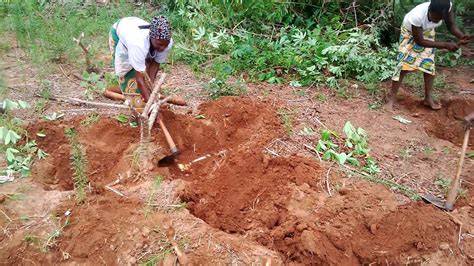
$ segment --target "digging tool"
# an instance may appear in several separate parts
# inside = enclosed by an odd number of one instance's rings
[[[457,169],[456,175],[449,190],[447,198],[445,202],[438,198],[433,195],[429,194],[422,196],[423,200],[428,203],[430,203],[440,208],[448,211],[452,211],[454,209],[454,205],[460,184],[460,175],[461,175],[469,139],[470,133],[470,127],[465,130],[463,143],[461,151],[461,155]]]
[[[163,167],[168,166],[174,163],[175,162],[175,158],[179,153],[178,149],[164,123],[162,120],[161,116],[158,116],[158,122],[165,136],[167,142],[169,146],[171,154],[164,157],[158,161],[158,166]]]
[[[156,119],[158,121],[159,125],[163,132],[166,140],[170,148],[170,154],[162,158],[158,162],[158,166],[165,167],[171,165],[175,162],[175,158],[179,153],[177,147],[165,125],[162,118],[159,114],[159,110],[161,103],[166,102],[172,98],[170,97],[165,97],[160,103],[155,99],[160,98],[159,90],[166,76],[166,73],[163,73],[160,79],[153,89],[151,96],[144,109],[143,116],[148,119],[149,123],[148,127],[149,135]],[[144,71],[145,79],[150,85],[151,82],[146,72]],[[151,113],[148,117],[148,115],[151,109]]]

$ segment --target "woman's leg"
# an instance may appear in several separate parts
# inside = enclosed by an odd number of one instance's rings
[[[387,103],[385,104],[385,108],[388,110],[392,110],[393,108],[393,106],[396,102],[396,97],[398,93],[399,88],[402,83],[405,76],[408,71],[401,70],[403,71],[400,72],[400,76],[398,81],[392,81],[392,87],[387,97]]]
[[[434,110],[437,110],[441,108],[441,105],[434,102],[432,95],[433,85],[434,80],[435,76],[427,73],[424,73],[424,77],[425,95],[424,104]]]

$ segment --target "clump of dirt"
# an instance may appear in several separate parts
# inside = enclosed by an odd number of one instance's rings
[[[408,96],[403,99],[401,105],[418,117],[422,117],[425,124],[425,129],[428,134],[440,139],[443,139],[451,142],[457,145],[462,145],[463,135],[464,137],[463,122],[464,117],[474,111],[474,98],[461,97],[457,96],[442,101],[442,109],[437,111],[431,110],[425,107],[422,102],[414,100],[412,97]],[[474,143],[474,135],[471,134],[469,143]]]
[[[189,203],[189,207],[193,214],[203,219],[211,225],[227,232],[233,233],[237,232],[242,233],[251,229],[267,230],[272,229],[282,223],[286,218],[286,207],[291,195],[289,183],[295,183],[299,184],[308,183],[315,187],[321,175],[321,170],[319,166],[314,160],[295,156],[288,158],[276,158],[270,159],[259,151],[255,152],[241,153],[230,156],[215,172],[189,185],[183,199]]]

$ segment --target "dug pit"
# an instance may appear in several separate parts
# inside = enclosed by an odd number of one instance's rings
[[[266,154],[265,147],[273,140],[286,137],[278,116],[270,104],[245,98],[230,97],[203,104],[199,107],[199,115],[179,115],[163,109],[163,118],[181,152],[177,159],[179,164],[187,164],[197,158],[205,156],[203,160],[191,164],[184,172],[176,164],[167,169],[155,168],[153,175],[160,174],[169,179],[181,179],[187,181],[181,196],[191,213],[213,227],[238,237],[245,241],[253,241],[279,253],[282,260],[288,263],[320,264],[419,263],[426,260],[426,256],[437,252],[442,242],[451,245],[456,255],[456,225],[445,215],[430,206],[413,203],[399,207],[395,196],[383,187],[369,183],[361,182],[355,186],[334,191],[330,198],[322,186],[328,178],[335,182],[342,178],[327,171],[316,159],[292,155],[288,157],[276,157]],[[120,239],[110,228],[114,226],[118,228],[117,235],[139,221],[135,218],[120,225],[112,225],[118,217],[133,214],[139,205],[136,200],[123,200],[103,187],[134,167],[133,156],[139,141],[139,130],[120,123],[112,118],[102,118],[96,123],[86,127],[80,123],[84,118],[79,117],[69,121],[35,124],[30,129],[33,135],[42,130],[47,136],[43,138],[35,137],[40,147],[50,154],[47,160],[36,163],[34,178],[48,189],[61,190],[71,190],[73,186],[69,161],[70,151],[64,128],[75,127],[79,133],[79,140],[85,149],[88,161],[88,174],[94,196],[86,204],[80,207],[66,233],[69,240],[79,243],[83,241],[88,242],[87,250],[78,249],[76,256],[81,256],[86,260],[88,249],[95,254],[106,254],[105,260],[114,262],[114,253],[100,239]],[[153,131],[153,142],[166,154],[167,146],[164,137],[158,129]],[[63,241],[60,246],[67,250],[76,249],[74,245]],[[89,235],[80,233],[85,228],[96,236],[91,242]],[[96,211],[105,212],[107,218],[103,218]],[[103,226],[104,220],[111,225]],[[81,215],[92,216],[92,220]]]

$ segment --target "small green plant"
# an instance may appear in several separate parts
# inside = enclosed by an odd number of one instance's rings
[[[439,176],[435,181],[434,184],[443,191],[444,194],[447,194],[451,185],[452,181],[451,179],[443,176]]]
[[[100,81],[100,77],[97,73],[91,72],[93,73],[89,73],[85,70],[82,75],[83,81],[81,81],[80,86],[84,88],[84,94],[89,100],[93,100],[96,95],[100,95],[104,92],[106,84],[101,80]]]
[[[41,98],[35,102],[34,109],[37,113],[43,113],[46,109],[49,102],[51,96],[51,92],[52,82],[49,80],[43,80],[41,83],[41,89],[40,94]]]
[[[315,97],[315,99],[322,103],[323,103],[327,102],[328,99],[326,95],[322,93],[318,93]]]
[[[375,101],[377,102],[372,102],[368,104],[368,106],[369,110],[378,110],[382,108],[383,104],[381,102]]]
[[[194,117],[197,119],[204,119],[207,117],[203,114],[199,114]]]
[[[58,120],[64,117],[64,114],[59,114],[55,112],[49,115],[44,115],[43,118],[45,121],[50,121],[50,122]]]
[[[41,251],[44,252],[48,252],[48,250],[56,245],[58,237],[59,238],[60,237],[64,230],[69,224],[69,218],[68,216],[62,225],[61,224],[47,235],[46,240],[45,238],[41,246]]]
[[[81,125],[87,127],[91,125],[96,123],[99,120],[100,116],[98,113],[94,113],[87,116],[82,122],[81,120]]]
[[[449,155],[450,153],[450,148],[448,147],[443,147],[443,149],[442,150],[444,155]]]
[[[289,135],[291,135],[293,132],[293,128],[294,112],[290,110],[286,110],[282,108],[280,108],[277,112],[283,125],[285,132]]]
[[[403,160],[407,160],[413,156],[414,150],[410,147],[406,147],[404,148],[400,151],[400,155]]]
[[[9,176],[19,172],[23,176],[29,176],[31,172],[31,166],[34,158],[44,159],[47,155],[44,151],[38,148],[35,140],[30,140],[26,131],[22,127],[22,121],[11,114],[11,110],[21,109],[25,109],[29,107],[28,103],[21,101],[16,102],[6,99],[3,101],[5,113],[0,116],[0,140],[2,144],[0,147],[1,151],[4,152],[7,166],[2,172]],[[25,138],[24,144],[20,145],[20,140]]]
[[[127,115],[123,114],[119,114],[116,118],[119,123],[123,124],[127,124],[129,121],[129,117]]]
[[[323,160],[334,161],[342,165],[348,163],[355,166],[360,167],[362,166],[362,170],[369,173],[376,173],[380,171],[376,162],[373,158],[369,156],[368,139],[366,132],[361,128],[355,128],[350,122],[346,122],[343,131],[346,138],[341,138],[334,131],[328,130],[323,130],[321,133],[321,137],[315,147],[316,151],[320,153]],[[365,163],[361,163],[362,160]]]
[[[245,94],[245,85],[240,80],[232,84],[229,83],[224,80],[220,79],[213,78],[204,87],[207,92],[210,99],[212,100],[216,100],[221,97],[224,96],[238,96],[244,94]]]
[[[24,241],[30,244],[37,245],[40,243],[40,238],[37,236],[28,234],[24,236]]]
[[[65,128],[65,134],[68,138],[71,150],[70,161],[71,167],[73,171],[74,188],[76,193],[76,202],[81,204],[85,201],[86,193],[86,187],[88,183],[87,172],[87,160],[85,152],[82,146],[79,142],[77,133],[75,129],[71,128]]]
[[[448,193],[451,187],[452,181],[452,179],[441,175],[435,180],[434,184],[444,193],[442,194],[446,195]],[[468,194],[468,190],[463,188],[459,188],[457,192],[458,193],[458,197],[466,197]]]
[[[423,150],[423,154],[424,152],[425,156],[429,156],[433,155],[436,151],[436,149],[432,147],[424,147]]]
[[[146,204],[144,208],[145,210],[145,216],[147,216],[152,212],[153,208],[153,202],[155,198],[156,191],[160,186],[163,180],[163,177],[159,175],[158,175],[156,176],[155,176],[147,198]]]

